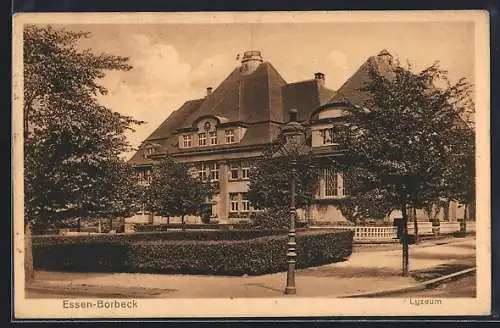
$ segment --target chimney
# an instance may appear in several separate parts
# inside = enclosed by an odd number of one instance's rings
[[[290,109],[289,114],[289,122],[297,122],[298,117],[298,113],[297,109],[293,108],[294,109]]]
[[[315,80],[317,80],[319,85],[324,86],[325,82],[325,75],[323,73],[319,72],[315,73],[314,76]]]
[[[213,88],[212,87],[208,87],[206,90],[206,95],[207,97],[211,95],[212,93]]]

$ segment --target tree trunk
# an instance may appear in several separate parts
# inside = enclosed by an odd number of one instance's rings
[[[413,214],[412,214],[414,222],[414,243],[417,244],[419,243],[419,237],[418,224],[416,212],[416,208],[412,208],[412,210]]]
[[[81,218],[78,218],[77,221],[77,231],[80,232],[81,232]]]
[[[186,230],[185,229],[185,221],[184,217],[186,216],[182,215],[181,218],[182,231]]]
[[[24,258],[25,280],[26,285],[30,284],[34,279],[33,257],[32,240],[31,222],[25,222],[25,234],[24,239],[25,237]]]
[[[468,206],[466,203],[464,206],[464,210],[463,221],[461,231],[462,229],[462,233],[465,237],[467,230],[466,222],[467,220],[467,210]]]
[[[409,262],[409,256],[408,235],[408,217],[406,208],[406,204],[402,204],[404,205],[401,207],[403,219],[403,231],[402,242],[403,246],[402,263],[402,274],[403,278],[408,276],[409,268],[408,270]]]

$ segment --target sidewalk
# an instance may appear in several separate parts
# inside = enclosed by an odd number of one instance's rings
[[[401,277],[401,249],[360,252],[354,252],[347,261],[310,268],[296,270],[297,297],[332,297],[350,294],[403,287],[475,266],[475,236],[444,241],[427,242],[410,246],[409,277]],[[37,280],[28,290],[28,295],[43,295],[47,298],[75,296],[84,297],[186,298],[221,297],[225,298],[254,297],[282,297],[286,278],[286,272],[257,276],[230,277],[224,276],[177,275],[125,273],[71,273],[38,271]]]

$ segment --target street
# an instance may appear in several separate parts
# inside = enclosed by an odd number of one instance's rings
[[[401,277],[401,254],[399,250],[391,250],[367,252],[354,252],[347,261],[296,270],[297,293],[304,297],[330,297],[343,296],[383,290],[390,290],[427,281],[461,271],[475,266],[475,238],[452,239],[445,243],[434,244],[428,243],[412,247],[410,251],[410,277]],[[95,297],[136,298],[185,298],[214,297],[218,298],[279,297],[283,296],[283,286],[286,276],[286,272],[256,276],[214,276],[170,274],[124,273],[89,273],[37,271],[36,283],[28,290],[27,297],[40,298],[79,297],[86,296]],[[399,294],[395,297],[418,296],[475,297],[475,276],[470,277],[444,283],[431,290],[418,291],[406,294]]]
[[[443,283],[431,289],[401,293],[396,294],[398,295],[380,296],[377,297],[389,297],[393,298],[396,297],[400,298],[413,297],[470,297],[472,298],[476,296],[476,274],[472,274],[449,282]],[[82,297],[82,294],[68,293],[63,293],[61,292],[55,293],[36,290],[29,290],[25,293],[27,298],[53,298],[57,299],[77,297]],[[114,294],[112,293],[86,293],[84,297],[95,298],[104,297],[109,298],[114,297],[119,298],[124,297],[128,298],[132,295],[123,295],[119,293]],[[141,298],[141,296],[133,296],[136,298]],[[158,297],[158,295],[152,296],[150,297]]]
[[[472,274],[452,281],[443,283],[431,289],[424,290],[420,291],[415,291],[403,293],[397,295],[387,296],[385,297],[445,297],[469,297],[473,298],[476,297],[476,274]]]

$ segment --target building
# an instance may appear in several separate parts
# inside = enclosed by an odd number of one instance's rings
[[[215,88],[208,87],[204,98],[187,101],[164,121],[141,145],[130,161],[136,168],[141,177],[147,179],[153,163],[168,154],[178,161],[192,164],[202,180],[218,181],[218,193],[212,197],[212,217],[221,223],[247,219],[252,208],[246,197],[248,186],[248,174],[253,162],[278,135],[288,119],[290,110],[297,109],[298,120],[309,127],[308,141],[316,156],[335,156],[339,150],[335,140],[335,128],[342,123],[342,113],[348,103],[359,104],[368,96],[358,89],[369,79],[368,68],[372,67],[382,74],[390,74],[394,63],[391,55],[385,50],[371,57],[336,92],[326,87],[324,73],[311,73],[311,79],[288,84],[271,63],[264,60],[260,51],[246,51],[241,59],[241,65],[235,68],[223,82]],[[315,221],[345,221],[345,219],[334,203],[345,196],[342,175],[329,169],[322,169],[316,199],[322,201],[312,205],[309,211],[300,213],[300,217]],[[143,215],[144,220],[152,220],[147,215]],[[454,209],[453,219],[457,217]],[[187,218],[192,221],[198,218]]]

